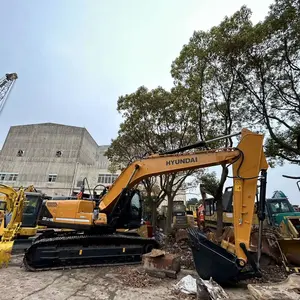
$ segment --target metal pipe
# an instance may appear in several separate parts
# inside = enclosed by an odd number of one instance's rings
[[[163,155],[169,154],[173,154],[185,151],[192,149],[201,147],[205,147],[208,143],[211,143],[220,140],[232,137],[237,136],[241,134],[241,132],[236,133],[223,136],[218,137],[207,141],[198,141],[197,143],[189,145],[179,148],[161,153]]]
[[[266,195],[267,175],[267,170],[262,170],[261,173],[261,177],[260,182],[261,180],[260,189],[260,194],[257,213],[259,221],[259,233],[258,237],[257,256],[257,263],[258,269],[260,263],[262,244],[263,224],[263,223],[265,219],[265,209]]]

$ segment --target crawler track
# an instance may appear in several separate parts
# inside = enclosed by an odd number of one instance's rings
[[[141,262],[142,255],[149,252],[154,248],[159,248],[159,244],[153,239],[123,234],[83,235],[76,234],[74,235],[61,236],[46,238],[41,238],[36,241],[26,250],[23,261],[26,270],[31,271],[40,271],[64,269],[103,266],[136,264]]]

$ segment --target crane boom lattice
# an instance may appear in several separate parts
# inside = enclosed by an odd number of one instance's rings
[[[0,113],[2,112],[3,108],[11,90],[12,90],[13,86],[15,82],[18,77],[16,73],[9,73],[4,76],[4,77],[0,79]]]

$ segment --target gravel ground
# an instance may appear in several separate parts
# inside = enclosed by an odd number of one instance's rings
[[[196,299],[196,296],[184,294],[174,289],[174,285],[183,277],[189,274],[196,278],[197,275],[195,270],[192,253],[185,239],[176,242],[175,238],[169,237],[169,239],[163,238],[163,249],[171,253],[179,254],[181,258],[181,271],[176,279],[163,278],[163,279],[152,277],[145,273],[141,265],[114,267],[105,267],[56,271],[34,272],[26,272],[22,267],[22,254],[14,255],[8,268],[0,269],[0,282],[1,288],[0,299],[29,300],[41,300],[45,299],[62,300],[92,300],[96,299],[121,300],[129,300],[141,299],[145,300]],[[286,275],[283,269],[277,266],[271,266],[264,270],[264,277],[261,279],[253,279],[242,283],[234,287],[224,287],[224,288],[230,299],[241,300],[253,299],[250,294],[247,288],[247,283],[261,283],[279,281],[285,279]]]
[[[194,296],[183,294],[174,290],[174,286],[180,279],[188,274],[193,274],[194,271],[182,270],[177,279],[160,279],[149,276],[145,273],[141,265],[116,267],[77,269],[58,271],[32,272],[27,272],[21,267],[22,255],[15,255],[8,268],[0,269],[0,285],[1,287],[0,300],[14,299],[15,300],[96,300],[141,300],[155,300],[196,299]],[[245,288],[226,289],[231,299],[239,300],[252,299]]]

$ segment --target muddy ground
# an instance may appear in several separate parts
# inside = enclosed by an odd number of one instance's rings
[[[131,300],[140,299],[144,300],[183,299],[196,299],[196,297],[178,293],[175,291],[173,286],[183,277],[193,271],[186,270],[182,270],[177,279],[160,279],[151,277],[144,273],[141,265],[129,266],[65,270],[59,271],[31,272],[25,271],[22,267],[22,255],[15,255],[12,260],[8,268],[0,269],[0,284],[1,288],[0,299],[29,300],[41,300],[45,299],[58,300],[92,300],[97,299],[106,300]],[[239,300],[252,299],[246,287],[239,287],[237,288],[231,288],[226,290],[231,299]]]

